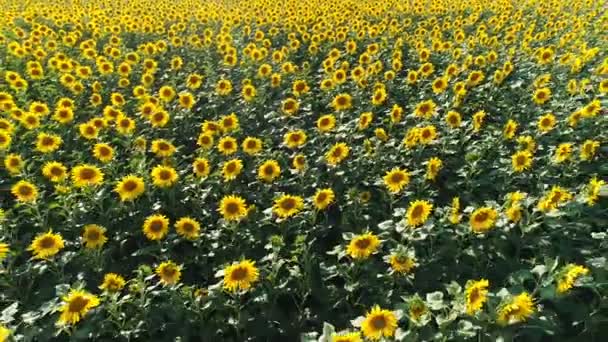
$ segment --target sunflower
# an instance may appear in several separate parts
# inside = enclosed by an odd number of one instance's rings
[[[285,134],[284,137],[284,144],[289,148],[294,149],[299,147],[305,144],[307,140],[307,136],[305,132],[301,130],[294,130],[296,131],[291,131]]]
[[[140,196],[144,193],[145,189],[145,184],[143,178],[133,175],[127,175],[120,180],[115,186],[114,190],[119,196],[122,202],[128,201],[132,201]]]
[[[330,165],[335,166],[339,164],[347,158],[350,152],[350,147],[346,143],[337,143],[333,145],[325,155],[326,162]]]
[[[572,152],[572,143],[562,143],[556,148],[554,158],[554,162],[557,163],[561,163],[569,160],[571,156]]]
[[[501,325],[508,325],[523,322],[533,315],[536,310],[533,298],[526,291],[516,296],[509,298],[500,305],[497,312],[497,322]]]
[[[519,136],[516,141],[520,146],[522,148],[532,153],[536,150],[536,144],[533,137],[529,136]]]
[[[523,151],[519,151],[512,155],[511,159],[512,163],[512,167],[515,172],[522,172],[531,168],[533,160],[532,154],[529,151],[525,150]]]
[[[533,95],[533,100],[536,104],[541,105],[545,103],[550,99],[551,95],[551,91],[550,89],[545,87],[546,88],[540,88],[536,90],[535,91]]]
[[[307,165],[306,157],[302,154],[298,154],[296,155],[295,155],[292,161],[292,165],[295,170],[300,172],[301,171],[305,170]]]
[[[389,138],[386,132],[383,128],[376,128],[374,131],[374,133],[377,139],[383,142],[389,141],[388,140]]]
[[[412,227],[416,227],[424,224],[427,220],[433,208],[433,204],[427,201],[423,200],[416,200],[411,202],[407,210],[406,217],[408,225]]]
[[[537,125],[538,126],[538,130],[543,133],[546,133],[550,131],[554,128],[556,123],[556,119],[554,115],[550,113],[548,113],[539,118]]]
[[[94,157],[103,163],[107,163],[111,161],[114,157],[114,150],[109,144],[103,143],[99,143],[94,145],[93,149],[93,153]]]
[[[549,192],[549,193],[539,200],[538,209],[544,212],[549,212],[555,210],[558,206],[571,200],[573,196],[568,190],[563,188],[559,186],[553,186]]]
[[[363,342],[360,332],[350,332],[346,331],[348,332],[334,333],[332,334],[331,338],[331,342]]]
[[[447,89],[448,85],[448,78],[444,76],[445,77],[440,77],[435,79],[432,83],[432,89],[435,94],[440,94],[444,92]]]
[[[436,141],[437,133],[435,126],[431,125],[426,125],[428,126],[421,127],[419,131],[419,136],[418,136],[420,144],[426,145],[431,144],[435,139]]]
[[[196,73],[193,73],[187,76],[186,85],[189,89],[194,90],[198,89],[202,84],[203,78],[204,77]]]
[[[161,108],[156,108],[156,110],[150,115],[148,119],[152,127],[159,128],[165,127],[169,122],[171,118],[168,112],[165,110]]]
[[[195,96],[188,92],[183,92],[179,94],[179,98],[178,100],[180,107],[189,110],[196,104],[196,101],[194,97]]]
[[[280,176],[281,170],[279,163],[275,160],[268,160],[263,163],[258,169],[258,178],[266,182],[271,182]]]
[[[518,127],[518,123],[515,121],[511,119],[510,118],[504,126],[503,131],[503,136],[506,140],[510,140],[514,138],[516,132]]]
[[[436,111],[436,104],[431,100],[427,100],[417,104],[414,111],[414,116],[426,119],[430,119],[435,115]]]
[[[601,108],[602,108],[601,103],[598,99],[595,99],[585,106],[582,109],[581,114],[582,112],[582,117],[586,118],[590,118],[594,117],[600,112]]]
[[[153,214],[155,215],[148,216],[145,220],[142,228],[145,235],[148,239],[153,241],[160,240],[166,236],[168,232],[169,228],[169,219],[165,216],[161,214]]]
[[[166,86],[162,86],[159,90],[159,96],[161,100],[167,103],[172,101],[175,98],[176,94],[175,90],[170,86],[164,85]]]
[[[443,164],[442,160],[436,157],[432,157],[432,158],[428,160],[427,164],[426,177],[427,180],[435,181],[438,174]]]
[[[365,112],[360,115],[358,123],[358,129],[361,130],[366,129],[372,123],[373,117],[373,113],[371,112]]]
[[[223,96],[229,95],[232,91],[233,87],[231,81],[226,79],[222,79],[217,82],[215,90],[218,95]]]
[[[102,291],[111,292],[109,293],[121,291],[124,287],[126,283],[125,279],[122,276],[115,273],[108,273],[104,275],[103,283],[99,287]]]
[[[225,220],[230,221],[239,221],[247,215],[247,206],[245,201],[242,197],[232,195],[228,195],[223,197],[219,205],[218,210],[222,215]]]
[[[61,235],[52,233],[52,231],[47,231],[49,232],[38,234],[27,249],[33,252],[34,256],[32,257],[35,259],[47,259],[55,255],[64,248],[64,241]]]
[[[102,171],[97,167],[93,165],[87,164],[83,164],[77,166],[72,169],[72,173],[71,177],[75,187],[79,187],[94,186],[103,183],[104,175]]]
[[[396,194],[403,190],[410,182],[410,177],[409,173],[405,170],[401,170],[400,168],[394,168],[387,172],[383,179],[385,185],[391,193]]]
[[[196,158],[192,165],[193,169],[194,172],[197,177],[199,177],[203,178],[208,176],[210,172],[210,166],[209,161],[205,158]]]
[[[332,101],[331,105],[336,111],[340,111],[350,109],[352,106],[352,98],[349,94],[343,93],[336,95]]]
[[[214,138],[212,133],[208,132],[204,132],[199,135],[197,141],[197,145],[204,149],[210,149],[214,144]]]
[[[9,245],[5,243],[0,242],[0,262],[2,262],[6,257],[10,251]]]
[[[236,130],[240,127],[239,124],[239,120],[235,113],[230,113],[232,114],[226,115],[224,116],[219,119],[219,125],[222,132],[227,133]]]
[[[15,184],[11,188],[11,192],[16,198],[18,202],[26,203],[33,202],[38,198],[38,189],[34,184],[24,180],[21,180]]]
[[[241,173],[243,168],[243,164],[241,160],[239,159],[232,159],[225,162],[222,167],[222,175],[223,177],[225,182],[227,182],[236,179],[237,176]]]
[[[221,138],[217,146],[218,151],[224,155],[230,155],[236,153],[238,150],[238,144],[236,139],[229,136],[228,136]]]
[[[248,137],[243,140],[242,144],[242,148],[245,153],[252,156],[258,154],[262,149],[263,144],[261,139],[253,137]]]
[[[287,98],[282,102],[281,107],[282,112],[286,115],[289,116],[296,114],[299,109],[299,101],[293,98]]]
[[[319,189],[315,194],[313,198],[313,203],[316,209],[318,210],[322,210],[326,209],[329,205],[333,203],[335,199],[335,195],[334,191],[330,188],[326,188],[324,189]]]
[[[84,138],[88,140],[92,140],[97,139],[99,133],[99,129],[96,126],[89,122],[85,123],[83,123],[79,125],[78,126],[80,135]]]
[[[191,240],[197,239],[199,237],[200,227],[200,223],[194,219],[189,217],[182,217],[174,224],[177,234]]]
[[[156,268],[155,273],[159,276],[161,284],[165,285],[173,285],[178,283],[181,277],[181,266],[178,265],[171,261],[167,261],[162,263]]]
[[[556,276],[557,288],[557,292],[561,294],[567,293],[569,291],[573,288],[577,280],[582,276],[589,274],[590,270],[584,266],[573,264],[567,264]]]
[[[361,324],[361,329],[364,336],[368,339],[375,341],[379,340],[384,337],[387,338],[393,337],[397,328],[397,324],[398,320],[396,315],[391,311],[384,309],[382,309],[377,305],[367,312],[365,318]]]
[[[411,148],[415,147],[418,143],[420,139],[420,133],[421,129],[417,127],[411,127],[407,132],[403,140],[403,145],[407,146],[405,147],[407,148]]]
[[[470,226],[473,232],[478,233],[484,233],[490,230],[495,224],[498,214],[496,210],[490,207],[482,207],[477,209],[471,214],[470,219]]]
[[[100,305],[100,301],[98,297],[92,294],[82,290],[70,289],[69,293],[61,298],[63,303],[59,309],[61,313],[56,325],[72,325],[77,323],[92,309]]]
[[[161,188],[166,188],[171,187],[176,184],[179,178],[177,171],[173,168],[169,166],[157,165],[152,170],[150,174],[151,175],[154,186]]]
[[[377,250],[381,242],[375,234],[368,232],[363,234],[353,237],[349,243],[347,247],[347,253],[354,259],[366,259]]]
[[[301,196],[284,195],[274,200],[273,213],[279,217],[283,219],[288,217],[293,216],[300,212],[304,207],[304,202]]]
[[[61,162],[51,161],[44,164],[42,171],[43,175],[52,182],[56,182],[55,183],[63,181],[67,176],[67,169]]]
[[[383,87],[378,87],[374,92],[372,98],[372,104],[376,106],[382,105],[387,99],[387,93],[385,88]]]
[[[592,159],[595,156],[600,145],[600,142],[598,141],[587,139],[589,140],[584,141],[580,149],[580,159],[584,161],[588,161]]]
[[[602,180],[598,180],[596,176],[591,179],[586,187],[586,191],[585,200],[589,206],[592,206],[596,204],[599,197],[600,191],[602,188],[606,183],[606,182]]]
[[[324,115],[319,118],[316,123],[317,127],[320,132],[325,133],[332,131],[335,127],[336,119],[333,115],[329,114],[330,115]]]
[[[42,153],[50,153],[56,151],[60,147],[62,143],[62,138],[57,135],[44,133],[40,133],[37,137],[36,146],[36,150]]]
[[[487,279],[483,279],[476,281],[471,281],[467,282],[465,290],[465,303],[466,311],[468,315],[473,315],[481,309],[483,305],[487,300],[488,289],[489,283]]]
[[[407,274],[411,272],[416,266],[416,261],[414,258],[407,255],[403,253],[395,253],[390,255],[389,261],[392,271],[401,274]]]
[[[82,236],[83,242],[86,248],[91,249],[98,249],[102,247],[106,243],[108,239],[105,235],[106,230],[104,227],[94,224],[88,224],[84,226]]]
[[[0,130],[0,150],[5,150],[9,149],[12,139],[11,135],[7,132],[2,130]]]
[[[390,112],[391,121],[392,123],[396,123],[400,122],[404,111],[402,107],[396,104],[394,104]]]
[[[228,266],[223,270],[224,276],[223,287],[226,291],[234,293],[240,290],[245,291],[249,290],[253,284],[259,279],[259,271],[254,262],[247,259],[242,261],[234,263]]]
[[[423,318],[428,314],[429,310],[424,301],[417,296],[415,296],[408,304],[409,307],[408,312],[409,317],[411,321],[417,324],[421,324],[423,322]]]

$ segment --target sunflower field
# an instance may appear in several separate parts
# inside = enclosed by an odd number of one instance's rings
[[[316,342],[409,341],[599,341],[608,336],[608,7],[604,0],[249,0],[80,0],[0,0],[0,341],[289,341]]]

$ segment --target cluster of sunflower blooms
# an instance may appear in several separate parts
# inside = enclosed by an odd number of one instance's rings
[[[0,342],[13,338],[37,339],[35,325],[51,324],[75,339],[82,324],[103,325],[94,338],[176,338],[151,320],[152,295],[204,313],[209,336],[243,341],[245,335],[272,338],[318,337],[307,330],[320,328],[327,317],[347,330],[324,332],[325,341],[352,342],[381,339],[487,337],[495,331],[515,331],[531,320],[555,322],[560,310],[550,311],[542,303],[558,306],[576,292],[591,288],[601,301],[607,297],[605,260],[600,255],[605,210],[608,70],[607,40],[608,20],[601,1],[473,1],[324,0],[227,2],[94,0],[83,4],[49,1],[0,0],[0,191],[0,308],[16,303],[22,321],[2,314]],[[139,299],[142,310],[120,312],[122,303]],[[427,335],[431,326],[436,333],[453,323],[453,335]],[[281,306],[283,294],[295,301]],[[100,322],[105,318],[114,324],[110,330]],[[321,287],[331,303],[315,292]]]

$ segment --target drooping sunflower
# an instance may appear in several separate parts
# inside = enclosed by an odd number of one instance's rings
[[[200,230],[200,223],[194,219],[190,217],[182,217],[175,223],[175,227],[177,234],[186,238],[190,240],[194,240],[198,238]]]
[[[512,167],[515,172],[522,172],[531,168],[533,160],[532,154],[526,150],[522,150],[524,151],[519,151],[512,155],[511,159]]]
[[[426,174],[425,178],[431,181],[435,181],[439,172],[442,168],[443,164],[442,160],[436,157],[431,157],[433,158],[429,159],[427,163]]]
[[[416,296],[409,301],[408,306],[409,306],[408,311],[409,318],[412,322],[416,324],[420,324],[423,322],[423,318],[429,313],[429,309],[423,300],[416,295]]]
[[[364,320],[361,325],[361,329],[364,336],[368,339],[374,341],[380,340],[382,338],[388,338],[393,337],[396,330],[398,320],[396,315],[391,311],[385,309],[381,309],[377,304],[367,313]]]
[[[322,210],[326,209],[329,205],[333,203],[335,199],[335,195],[334,191],[330,188],[326,188],[324,189],[319,189],[315,194],[313,197],[313,203],[316,209],[318,210]]]
[[[381,242],[375,234],[369,232],[359,235],[358,235],[351,239],[347,248],[347,253],[354,259],[366,259],[377,250]]]
[[[169,219],[165,216],[161,214],[153,214],[155,215],[148,216],[145,220],[142,229],[145,236],[150,240],[154,241],[163,239],[167,235],[169,228]]]
[[[11,144],[12,140],[12,139],[11,135],[7,132],[3,130],[0,130],[0,151],[4,150],[8,150]]]
[[[579,265],[571,263],[563,267],[561,271],[556,275],[557,288],[557,292],[561,294],[567,293],[569,291],[574,287],[577,280],[582,276],[589,274],[590,270],[586,267]]]
[[[92,309],[100,305],[100,301],[98,297],[83,290],[71,289],[69,293],[61,298],[63,303],[59,309],[61,313],[57,323],[59,325],[72,325],[77,323]]]
[[[250,289],[254,283],[258,281],[259,277],[259,271],[255,264],[255,262],[247,259],[239,262],[236,262],[228,266],[224,270],[224,275],[223,288],[229,292],[246,291]]]
[[[268,160],[263,163],[258,169],[258,178],[264,181],[269,183],[273,181],[280,176],[281,170],[279,163],[275,160]]]
[[[91,249],[98,249],[102,247],[108,240],[106,236],[105,237],[106,228],[95,224],[88,224],[83,227],[82,239],[84,244],[86,248]]]
[[[387,172],[383,179],[385,185],[391,193],[396,194],[398,193],[409,184],[410,180],[410,176],[408,172],[399,168],[394,168]]]
[[[72,169],[72,173],[71,177],[75,187],[79,187],[94,186],[103,183],[104,175],[102,171],[97,167],[93,165],[87,164],[83,164],[77,166]]]
[[[328,151],[325,155],[325,159],[328,164],[334,166],[338,165],[346,159],[349,155],[350,151],[350,147],[345,143],[340,142],[333,145]]]
[[[155,273],[160,277],[160,283],[166,286],[169,285],[173,285],[178,283],[181,277],[181,267],[173,262],[171,261],[165,261],[156,268]]]
[[[592,160],[594,156],[595,156],[600,145],[600,142],[598,141],[588,139],[584,141],[580,149],[580,159],[584,161]]]
[[[299,213],[304,207],[304,203],[303,198],[299,196],[289,195],[283,195],[275,200],[273,207],[273,213],[282,219],[290,217],[295,215]]]
[[[6,257],[10,251],[9,245],[5,243],[1,242],[0,243],[0,262],[2,262]]]
[[[466,311],[468,315],[473,315],[479,311],[487,300],[487,298],[489,283],[487,279],[483,279],[476,281],[468,281],[465,288],[465,303]]]
[[[103,283],[99,287],[102,291],[111,292],[109,293],[121,291],[124,287],[126,283],[125,279],[121,275],[114,273],[108,273],[104,275]]]
[[[484,233],[488,231],[495,225],[498,214],[496,210],[490,207],[482,207],[477,209],[471,214],[469,223],[471,228],[473,232],[478,233]]]
[[[503,129],[503,136],[506,140],[510,140],[514,138],[516,132],[518,127],[518,123],[515,121],[511,119],[509,119],[505,125]]]
[[[34,202],[38,197],[38,190],[36,186],[32,183],[24,180],[20,180],[15,184],[11,187],[11,192],[16,198],[18,202],[27,203]]]
[[[44,164],[42,171],[43,175],[52,182],[56,183],[64,180],[67,176],[67,169],[61,162],[51,161]]]
[[[247,215],[247,206],[245,201],[242,197],[232,195],[228,195],[223,197],[219,205],[218,211],[222,214],[223,218],[228,221],[239,221]]]
[[[145,189],[145,184],[143,178],[139,177],[135,175],[127,175],[120,180],[115,186],[114,190],[119,196],[121,201],[133,201],[144,193]]]
[[[433,208],[433,204],[425,200],[416,200],[411,202],[407,210],[406,217],[408,226],[415,227],[422,225],[425,223],[430,215]]]
[[[523,322],[525,321],[534,314],[536,310],[534,300],[531,295],[526,292],[524,292],[516,296],[509,298],[500,305],[497,312],[497,322],[501,325],[508,325]]]
[[[237,178],[240,173],[241,173],[243,168],[243,164],[241,160],[239,159],[232,159],[225,162],[222,167],[222,175],[225,182],[231,181]]]
[[[592,206],[596,204],[599,198],[600,191],[602,188],[606,183],[606,181],[598,179],[597,177],[592,177],[594,178],[591,178],[586,188],[585,200],[588,205]]]
[[[64,240],[60,234],[56,234],[51,231],[47,231],[49,232],[38,234],[27,249],[34,254],[33,259],[47,259],[55,255],[64,248]]]

